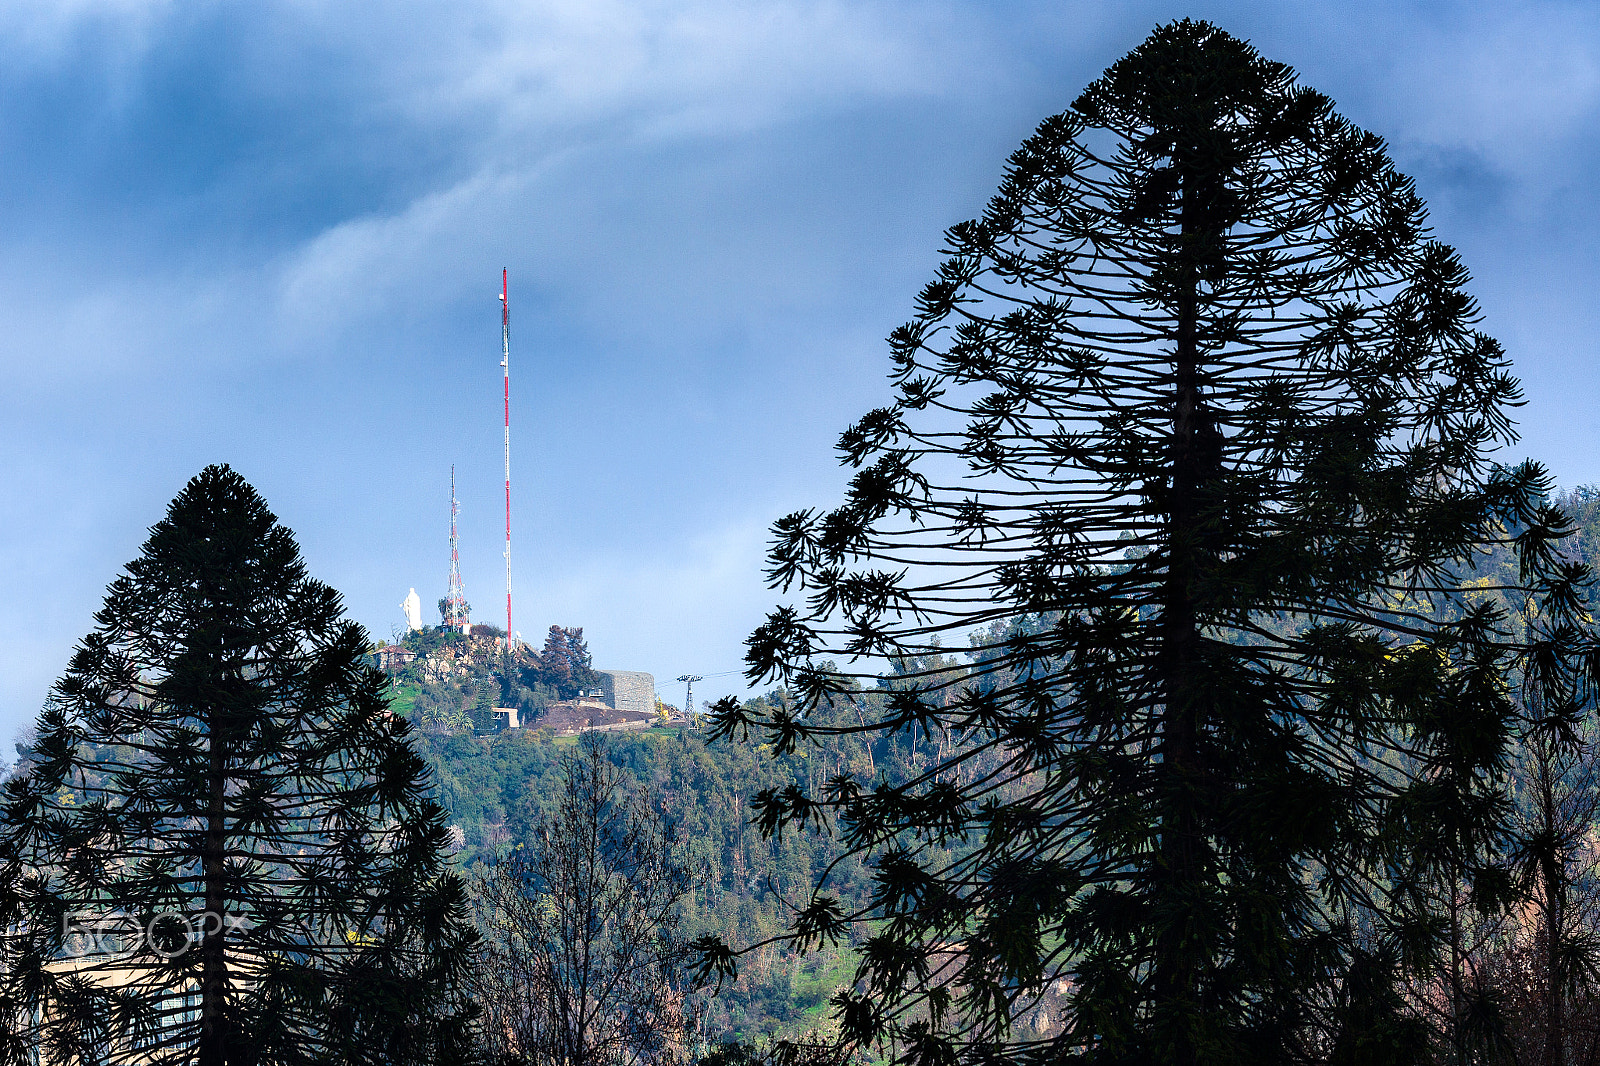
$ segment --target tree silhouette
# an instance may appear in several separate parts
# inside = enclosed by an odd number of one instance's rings
[[[343,618],[338,593],[307,576],[294,539],[237,472],[213,465],[185,486],[109,594],[41,716],[32,769],[5,785],[3,845],[19,920],[0,992],[19,1024],[5,1048],[13,1062],[37,1050],[62,1066],[141,1054],[147,1061],[201,1063],[448,1062],[465,1053],[471,1013],[455,995],[475,943],[460,881],[445,869],[444,811],[427,797],[425,767],[408,742],[408,724],[387,712],[384,677],[364,664],[366,632]]]
[[[1464,266],[1428,233],[1424,206],[1376,137],[1340,118],[1329,100],[1218,28],[1187,20],[1162,27],[1020,146],[984,216],[948,230],[948,257],[891,340],[897,398],[844,432],[839,451],[855,472],[841,507],[794,512],[773,526],[771,583],[805,601],[778,607],[748,641],[749,677],[780,680],[799,703],[763,714],[720,703],[718,735],[761,733],[778,756],[834,733],[917,731],[952,743],[946,758],[907,782],[836,776],[823,789],[762,793],[756,816],[769,833],[823,823],[877,871],[873,906],[851,913],[822,887],[796,916],[788,939],[799,948],[844,937],[851,920],[872,920],[854,985],[834,998],[841,1054],[888,1045],[907,1063],[1038,1059],[1170,1064],[1420,1060],[1427,1036],[1396,990],[1395,975],[1427,966],[1442,940],[1425,887],[1461,873],[1477,905],[1491,908],[1509,887],[1491,852],[1505,818],[1504,758],[1517,713],[1503,678],[1525,675],[1545,707],[1567,712],[1588,694],[1594,642],[1574,614],[1587,572],[1552,552],[1566,525],[1537,466],[1497,467],[1486,456],[1515,438],[1507,410],[1520,396],[1499,344],[1480,332]],[[1457,584],[1494,544],[1514,548],[1541,620],[1522,641],[1508,636],[1498,607],[1462,596]],[[878,714],[851,686],[975,634],[971,674],[941,666],[899,673]],[[1013,1025],[1047,995],[1065,995],[1066,1010],[1049,1036]],[[864,720],[823,725],[811,711],[832,701],[863,706]],[[704,941],[707,969],[731,970],[733,953]]]
[[[1516,1061],[1555,1066],[1594,1061],[1600,1054],[1600,1031],[1596,1031],[1597,995],[1600,991],[1600,870],[1596,866],[1596,823],[1600,810],[1600,763],[1596,757],[1600,734],[1592,717],[1573,728],[1565,722],[1537,722],[1512,764],[1515,797],[1511,857],[1523,900],[1503,929],[1499,953],[1488,960],[1485,982],[1497,1002]]]
[[[499,863],[483,884],[489,925],[498,935],[481,972],[478,997],[486,1006],[487,1050],[496,1061],[534,1066],[642,1066],[683,1061],[694,1029],[687,976],[688,950],[678,929],[682,903],[694,887],[673,827],[645,794],[632,788],[610,758],[604,737],[592,732],[580,737],[578,752],[566,755],[553,810],[536,821],[527,841]]]

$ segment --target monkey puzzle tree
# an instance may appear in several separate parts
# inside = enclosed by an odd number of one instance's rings
[[[187,484],[109,594],[41,716],[32,769],[5,787],[3,841],[16,924],[0,994],[15,1020],[10,1062],[36,1047],[58,1064],[124,1060],[226,1064],[451,1061],[466,1050],[469,1011],[453,996],[475,944],[462,885],[445,868],[444,811],[426,796],[426,769],[407,741],[408,725],[387,712],[384,677],[364,665],[367,635],[343,617],[339,594],[308,576],[292,536],[237,472],[213,465]]]
[[[1573,617],[1586,574],[1552,552],[1565,526],[1538,466],[1494,466],[1487,456],[1515,438],[1506,411],[1520,395],[1498,344],[1481,333],[1457,255],[1430,238],[1422,202],[1373,137],[1244,43],[1202,22],[1164,25],[1021,145],[982,218],[950,228],[947,259],[891,342],[898,398],[844,432],[840,452],[857,471],[840,507],[796,512],[774,524],[770,580],[808,599],[776,609],[748,641],[749,676],[782,680],[801,705],[758,717],[725,700],[716,719],[720,735],[762,732],[780,754],[838,732],[922,730],[960,742],[938,766],[908,782],[837,777],[816,795],[797,788],[757,796],[757,819],[769,832],[824,823],[876,867],[872,906],[852,915],[821,887],[790,929],[800,947],[843,935],[850,919],[871,919],[855,984],[835,997],[841,1052],[885,1042],[909,1063],[1062,1058],[1107,1063],[1264,1063],[1417,1058],[1425,1039],[1392,986],[1397,967],[1425,967],[1442,935],[1423,887],[1459,873],[1483,907],[1504,894],[1509,880],[1490,860],[1505,815],[1504,750],[1516,713],[1503,676],[1525,674],[1546,708],[1570,708],[1589,693],[1595,646]],[[1461,597],[1457,584],[1491,545],[1512,541],[1541,620],[1523,640],[1510,637],[1494,604]],[[806,708],[856,698],[851,684],[938,649],[941,638],[981,633],[965,675],[940,667],[898,675],[874,719],[825,725]],[[1045,993],[1066,996],[1056,1032],[1023,1032],[1012,1025]],[[706,941],[705,966],[732,969],[732,953]]]

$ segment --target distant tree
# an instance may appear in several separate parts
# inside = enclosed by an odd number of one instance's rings
[[[565,627],[551,625],[535,671],[536,680],[556,692],[563,699],[572,699],[580,693],[598,687],[601,678],[592,668],[592,659],[584,639],[582,627]]]
[[[496,699],[499,695],[499,685],[489,678],[480,678],[475,684],[475,696],[470,716],[474,731],[481,735],[496,732],[495,710]]]
[[[213,465],[185,486],[109,594],[41,715],[29,773],[6,782],[0,840],[15,901],[8,965],[0,974],[0,1011],[34,1023],[14,1025],[2,1046],[6,1062],[98,1063],[107,1060],[224,1064],[457,1062],[468,1048],[470,1012],[458,994],[475,942],[463,886],[445,865],[446,829],[405,722],[386,711],[384,676],[364,664],[367,634],[343,617],[338,593],[307,576],[292,535],[237,472]]]
[[[33,763],[34,750],[37,743],[37,727],[36,723],[31,723],[18,730],[13,739],[13,749],[17,757],[13,769],[20,774],[27,773]]]
[[[1596,836],[1600,813],[1600,733],[1592,716],[1573,728],[1561,721],[1537,723],[1513,761],[1514,810],[1511,859],[1524,902],[1504,925],[1500,953],[1474,960],[1480,983],[1492,998],[1512,1061],[1547,1066],[1568,1066],[1600,1060],[1600,836]]]
[[[682,904],[692,889],[691,875],[682,862],[675,829],[650,796],[631,788],[623,772],[611,762],[604,737],[591,731],[564,759],[554,809],[534,822],[529,839],[498,864],[482,885],[489,950],[479,977],[478,998],[485,1006],[483,1033],[494,1061],[542,1066],[638,1066],[682,1061],[694,1029],[687,972],[688,950],[678,930]]]
[[[1524,675],[1544,706],[1568,717],[1592,693],[1578,662],[1597,648],[1576,609],[1587,572],[1552,550],[1567,527],[1538,466],[1495,467],[1486,456],[1515,438],[1506,411],[1520,396],[1499,344],[1481,333],[1456,253],[1430,239],[1423,205],[1376,138],[1339,117],[1329,100],[1218,28],[1187,20],[1162,27],[1023,143],[983,217],[948,230],[949,256],[891,342],[898,398],[844,432],[839,449],[856,472],[841,507],[795,513],[775,523],[769,578],[806,601],[776,609],[749,640],[749,677],[782,681],[794,702],[758,713],[724,700],[714,728],[738,739],[755,729],[777,757],[831,737],[918,732],[952,741],[935,765],[903,782],[838,774],[821,788],[770,790],[757,797],[756,819],[769,833],[821,823],[876,870],[873,904],[857,911],[821,891],[796,914],[788,943],[806,949],[869,925],[855,984],[834,997],[840,1052],[932,1066],[962,1062],[1227,1063],[1422,1061],[1429,1041],[1399,987],[1432,966],[1445,939],[1428,889],[1458,876],[1475,908],[1500,906],[1511,886],[1493,848],[1506,824],[1505,751],[1518,715],[1505,678]],[[1496,545],[1513,550],[1542,622],[1514,640],[1497,605],[1463,596],[1458,582]],[[939,664],[892,673],[889,692],[866,699],[858,686],[938,652],[942,636],[969,632],[1009,634],[975,648],[970,672]],[[1066,1007],[1049,1036],[1017,1024],[1059,989]],[[735,956],[708,939],[705,966],[730,971]],[[861,706],[862,720],[817,714],[832,702]]]
[[[457,686],[448,683],[423,681],[420,685],[413,704],[411,717],[421,732],[434,735],[453,735],[473,732],[473,725],[468,698]]]
[[[451,616],[448,597],[442,597],[435,603],[440,616],[440,627],[448,627]],[[460,619],[465,620],[470,618],[470,604],[464,599],[461,603]]]

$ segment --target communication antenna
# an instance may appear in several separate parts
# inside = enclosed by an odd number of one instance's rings
[[[692,699],[692,686],[694,682],[703,680],[703,676],[686,674],[675,679],[686,683],[685,713],[690,716],[691,721],[697,720]]]
[[[500,298],[502,305],[502,330],[503,356],[501,364],[504,372],[504,445],[505,493],[505,547],[504,552],[506,567],[506,614],[505,641],[508,654],[513,651],[511,546],[511,455],[509,405],[509,325],[508,272],[503,268],[503,283]]]
[[[448,628],[455,628],[466,634],[470,625],[459,565],[457,520],[460,511],[456,495],[454,468],[452,464],[451,471],[450,525],[450,563],[449,582],[446,600],[444,624]]]

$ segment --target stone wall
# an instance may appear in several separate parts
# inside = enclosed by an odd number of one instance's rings
[[[603,679],[605,703],[615,710],[628,713],[654,715],[656,711],[656,696],[652,674],[638,671],[610,670],[597,670]]]
[[[622,722],[588,726],[579,732],[594,731],[628,731],[646,729],[651,728],[652,722],[646,719],[639,719]]]

